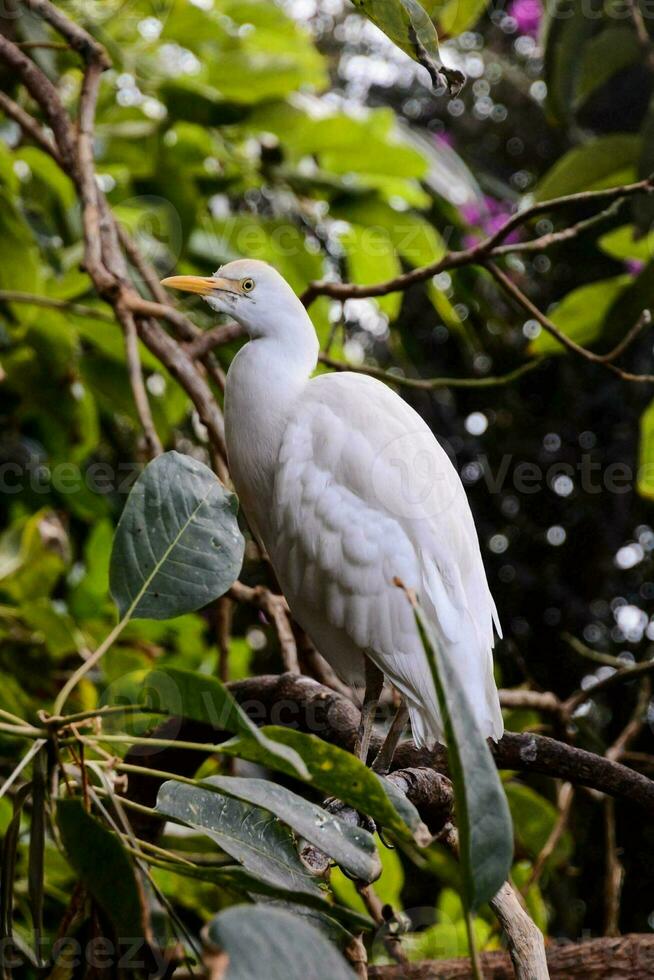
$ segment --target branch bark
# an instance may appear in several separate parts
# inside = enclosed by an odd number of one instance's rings
[[[615,938],[602,938],[576,944],[552,944],[545,949],[550,980],[639,980],[654,977],[654,936],[647,934],[633,934]],[[456,959],[427,961],[398,965],[369,967],[369,980],[471,980],[472,976],[468,959],[463,957]],[[513,980],[514,974],[509,954],[505,952],[495,951],[480,955],[485,980]]]

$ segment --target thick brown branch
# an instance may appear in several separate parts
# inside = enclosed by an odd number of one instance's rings
[[[207,429],[210,441],[217,447],[222,458],[226,458],[226,450],[223,418],[210,389],[198,372],[193,362],[184,351],[159,325],[156,320],[147,316],[137,316],[136,322],[139,335],[146,345],[161,361],[173,376],[177,378],[193,402],[201,421]],[[147,305],[160,309],[160,305],[152,303]]]
[[[244,331],[240,324],[234,321],[226,324],[222,324],[199,334],[196,338],[187,345],[187,352],[191,357],[201,359],[216,347],[221,346],[244,335]]]
[[[280,675],[266,675],[230,684],[230,691],[258,725],[277,724],[311,733],[351,751],[357,735],[360,713],[352,701],[304,676],[289,673]],[[595,790],[636,803],[650,813],[654,813],[654,782],[638,772],[595,754],[538,734],[506,732],[499,742],[490,746],[498,767],[519,772],[536,772],[589,787]],[[447,757],[445,748],[437,745],[434,750],[419,749],[409,740],[398,745],[393,762],[393,769],[432,768],[447,775]],[[169,762],[166,750],[157,749],[156,768],[188,774],[198,765],[197,758],[189,759],[190,753],[175,753]],[[216,732],[205,727],[177,722],[176,736],[201,741],[216,740]],[[371,741],[370,758],[375,756],[383,740],[376,735]],[[142,765],[145,751],[140,746],[139,755]],[[149,802],[137,795],[138,802]],[[180,765],[181,769],[171,769],[171,765]],[[147,794],[152,799],[152,787]]]
[[[550,980],[642,980],[654,976],[654,936],[647,934],[635,934],[616,938],[603,938],[577,944],[551,944],[545,949]],[[469,959],[463,957],[455,959],[426,961],[418,963],[386,966],[373,966],[369,968],[369,980],[471,980],[472,976]],[[499,951],[481,954],[482,974],[489,980],[514,980],[513,967],[508,953]]]

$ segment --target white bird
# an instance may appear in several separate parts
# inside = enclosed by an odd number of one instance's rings
[[[420,416],[384,383],[351,371],[314,376],[320,347],[312,322],[298,297],[275,269],[259,260],[236,260],[220,268],[213,277],[177,276],[163,280],[164,285],[201,294],[214,310],[228,313],[241,323],[250,338],[228,368],[225,397],[225,424],[230,473],[251,528],[267,552],[294,617],[345,683],[366,688],[357,751],[366,760],[374,713],[385,675],[405,698],[415,743],[420,747],[442,739],[443,731],[432,678],[407,596],[394,582],[395,578],[414,591],[429,619],[443,653],[457,670],[482,736],[498,739],[504,730],[492,665],[493,623],[500,628],[481,557],[475,526],[463,486],[450,460]],[[393,725],[394,741],[376,768],[386,769],[407,715],[402,713]]]

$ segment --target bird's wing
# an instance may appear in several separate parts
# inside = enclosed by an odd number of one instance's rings
[[[271,525],[268,548],[292,607],[297,603],[326,617],[329,627],[345,633],[358,649],[365,651],[408,698],[415,738],[424,743],[442,735],[430,673],[406,596],[394,583],[396,577],[420,596],[445,652],[458,667],[484,735],[501,735],[501,718],[492,676],[492,619],[496,612],[485,577],[474,523],[461,482],[448,457],[421,418],[385,385],[361,374],[343,373],[313,378],[286,429],[280,450],[271,511]]]

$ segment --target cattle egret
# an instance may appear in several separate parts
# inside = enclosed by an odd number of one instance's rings
[[[345,683],[354,686],[366,685],[357,751],[366,760],[373,719],[385,674],[404,697],[416,745],[429,747],[444,734],[430,671],[406,594],[395,584],[397,579],[414,591],[430,621],[442,651],[456,669],[483,737],[500,738],[504,729],[492,667],[493,621],[499,631],[496,609],[487,582],[474,523],[461,481],[448,457],[420,416],[386,385],[363,374],[349,372],[314,375],[320,349],[314,327],[302,303],[278,272],[262,261],[236,260],[220,268],[213,277],[177,276],[162,280],[167,286],[200,294],[215,311],[231,314],[244,328],[250,340],[235,356],[227,375],[225,398],[226,439],[231,476],[251,528],[269,556],[294,617]],[[403,710],[391,727],[394,741],[375,767],[385,771],[407,715]]]

